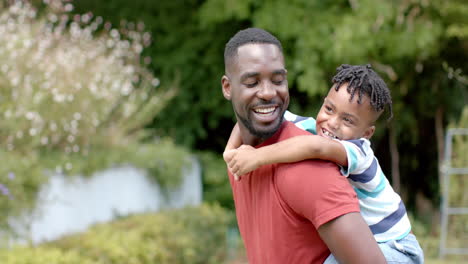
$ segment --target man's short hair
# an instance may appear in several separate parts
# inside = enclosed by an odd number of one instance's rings
[[[282,53],[283,51],[282,46],[279,40],[274,36],[270,33],[262,29],[258,28],[247,28],[236,33],[227,43],[225,47],[224,56],[225,68],[227,68],[227,65],[231,64],[233,59],[237,56],[237,51],[240,46],[247,44],[253,44],[257,43],[262,44],[272,44],[277,46]]]

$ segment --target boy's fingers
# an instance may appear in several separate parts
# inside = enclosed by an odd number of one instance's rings
[[[236,150],[230,150],[223,152],[223,157],[226,162],[228,162],[233,158],[235,151]]]

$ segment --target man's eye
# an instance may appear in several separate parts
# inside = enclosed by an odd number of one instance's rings
[[[283,84],[283,83],[285,79],[284,77],[280,76],[277,77],[272,79],[272,83],[276,84],[274,85],[279,85]]]
[[[325,106],[325,110],[329,112],[333,111],[331,110],[333,109],[329,106]]]
[[[249,88],[252,88],[256,86],[258,82],[253,82],[251,83],[245,83],[245,86]]]

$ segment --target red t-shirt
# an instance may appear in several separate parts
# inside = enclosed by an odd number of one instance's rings
[[[337,165],[330,162],[318,160],[307,160],[295,163],[266,165],[250,173],[239,181],[234,181],[233,176],[229,173],[235,203],[238,225],[246,248],[249,264],[322,263],[330,253],[327,247],[318,235],[317,228],[323,224],[339,216],[352,212],[359,212],[358,200],[354,191],[345,177],[341,176]],[[297,135],[311,135],[286,120],[275,135],[268,139],[258,147],[272,144]]]

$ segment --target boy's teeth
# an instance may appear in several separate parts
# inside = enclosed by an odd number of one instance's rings
[[[325,135],[335,139],[337,139],[337,137],[333,135],[333,134],[326,130],[323,130],[323,132]]]

